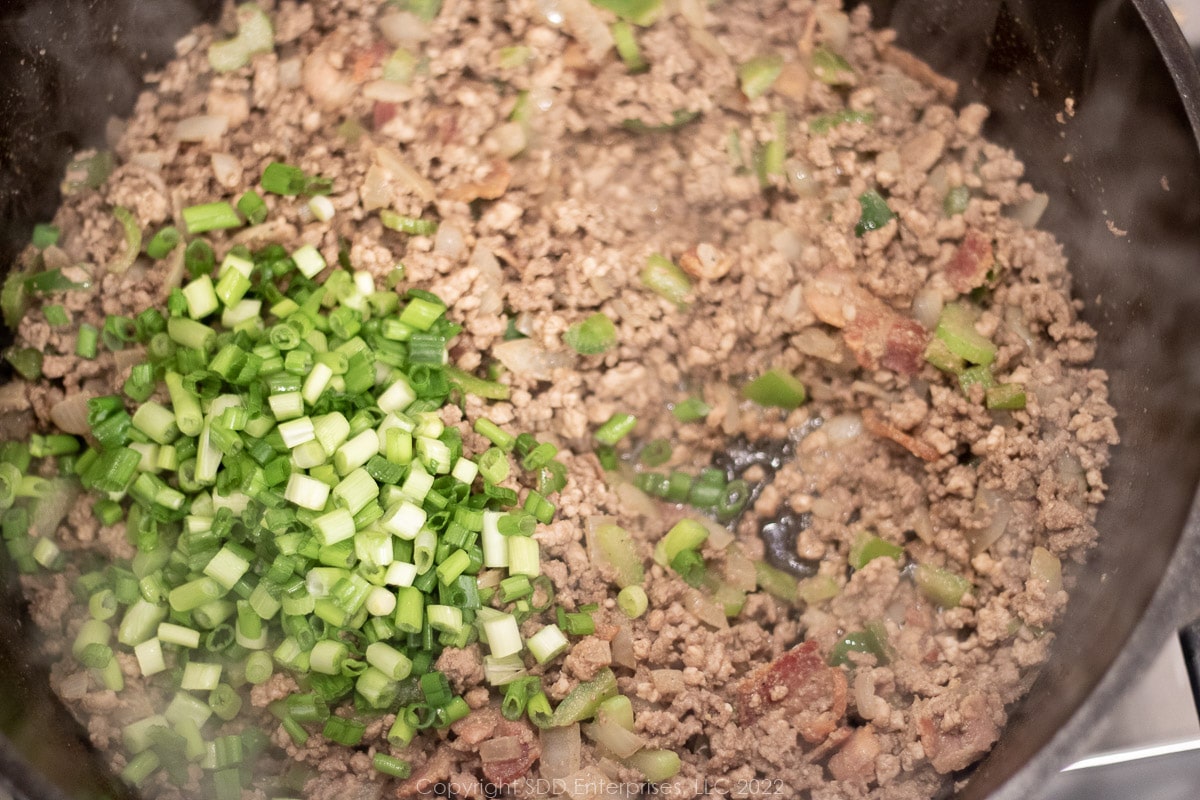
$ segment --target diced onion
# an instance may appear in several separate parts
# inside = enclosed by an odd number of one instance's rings
[[[643,747],[645,743],[644,739],[635,733],[626,729],[612,719],[605,718],[584,726],[583,731],[591,739],[608,750],[619,758],[626,758],[632,755]]]
[[[374,148],[373,155],[375,163],[385,171],[385,178],[396,180],[402,188],[414,194],[424,202],[431,202],[436,198],[436,193],[432,183],[400,158],[398,152],[383,146]]]
[[[79,700],[87,694],[89,682],[89,676],[87,671],[81,671],[72,674],[63,679],[59,685],[59,694],[66,700]]]
[[[78,435],[84,435],[90,432],[90,427],[87,421],[88,411],[87,405],[88,401],[93,395],[85,392],[79,392],[68,396],[51,407],[50,412],[51,420],[58,429],[66,433]]]
[[[387,103],[402,104],[410,102],[415,95],[415,91],[411,85],[395,81],[383,80],[376,80],[364,84],[361,90],[362,95],[368,99]]]
[[[1028,350],[1033,351],[1036,345],[1036,340],[1029,328],[1024,316],[1023,311],[1020,306],[1007,306],[1004,311],[1004,319],[1006,327],[1019,338]]]
[[[932,330],[936,328],[943,306],[943,299],[939,291],[931,288],[926,288],[918,292],[913,299],[912,308],[913,317],[924,327],[928,330]]]
[[[434,252],[456,260],[461,256],[465,248],[462,232],[456,226],[449,224],[443,224],[438,227],[435,237]]]
[[[821,9],[816,12],[817,21],[825,43],[829,48],[835,51],[842,51],[847,45],[850,34],[850,22],[848,16],[839,10]]]
[[[1031,558],[1030,578],[1046,583],[1047,593],[1055,593],[1061,590],[1062,584],[1061,563],[1060,559],[1041,546],[1034,547]]]
[[[378,22],[380,31],[390,44],[397,46],[422,42],[430,38],[430,33],[425,23],[413,13],[404,11],[394,11],[382,16]]]
[[[725,580],[728,585],[737,590],[745,592],[754,591],[757,587],[756,570],[753,561],[746,557],[739,547],[734,546],[727,549],[726,554]]]
[[[631,669],[635,669],[637,664],[636,656],[634,650],[632,632],[627,626],[620,626],[611,643],[611,656],[614,665],[620,666]]]
[[[363,207],[368,212],[389,207],[391,203],[392,197],[387,181],[387,174],[383,168],[377,165],[372,165],[368,169],[364,177],[363,183],[360,189],[360,196]]]
[[[815,195],[819,188],[813,173],[813,167],[807,162],[799,158],[787,159],[784,165],[784,173],[788,184],[798,197],[810,197]]]
[[[174,139],[186,142],[215,141],[224,136],[228,128],[228,119],[220,115],[198,115],[182,119],[176,125],[174,133]]]
[[[540,770],[542,777],[552,781],[565,778],[579,769],[581,757],[581,732],[579,723],[564,726],[544,729],[540,733]]]
[[[228,188],[236,187],[241,182],[242,174],[242,168],[240,162],[233,156],[227,153],[212,153],[211,160],[214,176],[219,184]]]
[[[826,421],[821,429],[834,447],[839,446],[855,440],[862,434],[863,426],[862,418],[858,414],[848,413],[833,417]]]
[[[818,327],[810,327],[800,330],[792,339],[792,343],[802,354],[834,363],[840,363],[843,359],[843,352],[840,342]]]
[[[771,240],[772,247],[781,255],[790,261],[798,261],[802,258],[805,241],[794,229],[784,228],[774,235]]]
[[[988,517],[988,523],[984,528],[966,530],[965,535],[969,542],[972,556],[976,556],[985,551],[1004,534],[1012,516],[1012,506],[1008,499],[999,491],[986,487],[980,487],[976,493],[975,504],[975,512],[978,517]]]
[[[478,750],[481,761],[485,765],[498,762],[512,760],[521,757],[523,750],[520,740],[514,736],[506,736],[486,740],[480,743]]]
[[[683,603],[685,609],[702,622],[716,629],[721,630],[728,628],[728,622],[723,605],[710,597],[693,588],[689,588],[685,595]]]
[[[520,339],[500,343],[493,348],[493,354],[506,368],[519,375],[527,376],[539,380],[551,380],[555,369],[569,367],[573,361],[568,354],[560,352],[549,352],[540,343],[533,339]]]
[[[492,131],[488,138],[498,155],[506,159],[514,157],[524,151],[528,144],[528,139],[525,128],[519,121],[509,121],[500,125]]]
[[[481,314],[487,315],[500,314],[503,310],[503,302],[500,290],[503,279],[500,263],[492,251],[478,243],[470,256],[469,264],[479,272],[480,277],[479,281],[484,291],[481,296],[479,310]]]
[[[713,519],[706,516],[698,516],[694,518],[701,523],[709,533],[708,544],[717,550],[722,550],[729,546],[734,540],[733,534],[725,527],[721,525]]]
[[[646,518],[652,522],[657,522],[661,517],[660,509],[653,499],[628,482],[622,481],[614,486],[619,499],[621,507],[625,512]]]
[[[614,46],[614,41],[609,27],[597,9],[587,0],[558,0],[558,6],[560,10],[563,23],[569,33],[585,47],[590,61],[601,61]]]
[[[1030,199],[1017,204],[1007,209],[1004,215],[1018,222],[1025,227],[1030,228],[1036,227],[1049,204],[1049,196],[1044,193],[1035,193]]]

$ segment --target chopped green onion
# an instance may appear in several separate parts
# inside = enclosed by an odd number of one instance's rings
[[[333,742],[348,747],[352,747],[360,743],[366,730],[365,723],[355,720],[335,716],[331,716],[326,722],[322,731],[323,736]]]
[[[888,542],[866,531],[860,531],[852,543],[848,556],[848,564],[855,569],[861,569],[876,558],[889,557],[899,561],[903,559],[904,551],[902,546]]]
[[[985,399],[987,408],[993,410],[1023,410],[1026,406],[1026,393],[1023,385],[1014,383],[1002,383],[985,390]]]
[[[632,415],[618,412],[612,415],[594,434],[596,440],[605,445],[614,446],[633,430],[638,420]]]
[[[401,215],[387,209],[382,209],[379,215],[380,221],[385,228],[410,235],[431,236],[437,231],[438,225],[435,221]]]
[[[411,766],[409,762],[404,760],[378,751],[374,756],[372,764],[374,769],[378,772],[401,779],[405,779],[409,777],[411,773]]]
[[[177,247],[182,238],[178,229],[173,226],[165,226],[158,231],[146,246],[146,254],[151,258],[157,260],[164,258]]]
[[[705,419],[712,409],[699,397],[690,397],[677,403],[672,408],[672,413],[678,421],[683,423],[692,422]]]
[[[556,728],[587,720],[593,717],[603,701],[618,694],[618,690],[615,676],[611,669],[603,668],[593,680],[579,683],[559,704],[554,712],[551,724]]]
[[[944,608],[953,608],[959,606],[963,597],[972,587],[971,581],[945,569],[923,564],[918,564],[913,576],[917,586],[924,595]]]
[[[601,313],[595,313],[583,321],[572,325],[563,333],[563,339],[566,344],[581,355],[596,355],[604,353],[616,343],[616,328],[610,318]]]
[[[853,85],[856,79],[855,72],[849,63],[840,55],[825,47],[817,47],[812,54],[812,68],[814,76],[821,82],[831,86],[842,86]]]
[[[743,387],[742,396],[764,407],[775,407],[791,410],[803,404],[807,398],[805,387],[801,382],[789,373],[776,369],[767,371]]]
[[[224,201],[215,202],[187,207],[182,210],[182,214],[187,232],[193,235],[210,231],[241,227],[243,223],[231,204]]]
[[[855,227],[855,235],[861,237],[868,232],[877,230],[883,227],[895,217],[893,213],[882,196],[876,190],[871,190],[864,193],[858,198],[862,213],[860,219]]]
[[[529,650],[539,664],[544,664],[565,653],[569,647],[569,641],[557,625],[551,624],[543,627],[526,641]]]
[[[250,189],[237,200],[237,209],[247,220],[252,225],[258,225],[264,222],[268,214],[268,209],[266,203],[256,191]]]
[[[617,595],[617,605],[625,615],[631,619],[636,619],[644,614],[648,606],[648,598],[644,589],[639,585],[625,586]]]
[[[635,74],[648,70],[648,65],[642,57],[632,26],[622,19],[611,26],[611,33],[617,52],[629,73]]]
[[[784,64],[782,56],[775,54],[754,57],[740,66],[738,70],[738,75],[742,91],[748,99],[754,99],[763,95],[769,90],[782,71]]]
[[[974,327],[975,317],[969,306],[957,303],[949,303],[943,309],[935,333],[936,338],[941,340],[952,353],[973,364],[987,366],[995,360],[996,346],[989,340],[977,332]]]
[[[624,759],[626,763],[641,772],[645,779],[652,784],[663,783],[669,781],[677,775],[681,767],[681,760],[678,754],[672,750],[643,748]]]
[[[680,268],[667,258],[659,254],[653,254],[648,258],[645,266],[640,274],[642,284],[666,300],[674,304],[681,310],[687,308],[687,299],[692,287],[689,278]]]
[[[255,54],[272,52],[274,48],[274,31],[269,17],[254,3],[245,3],[237,7],[238,32],[236,36],[230,39],[212,42],[209,47],[207,55],[210,66],[217,72],[230,72],[245,66]]]
[[[54,246],[58,243],[61,232],[59,228],[50,224],[40,223],[34,225],[31,238],[31,242],[33,246],[40,250],[44,250],[49,247]]]
[[[968,187],[961,185],[950,188],[947,192],[943,201],[943,211],[946,217],[951,217],[963,214],[968,208],[971,195]]]

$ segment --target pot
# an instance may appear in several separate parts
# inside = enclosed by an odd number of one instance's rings
[[[1200,120],[1200,76],[1170,13],[1159,0],[869,0],[876,22],[897,29],[900,43],[960,83],[960,101],[982,100],[994,110],[986,134],[1018,152],[1033,185],[1052,199],[1041,224],[1058,236],[1072,262],[1076,296],[1087,302],[1083,317],[1099,331],[1097,366],[1109,371],[1122,442],[1105,477],[1112,491],[1096,522],[1102,537],[1079,578],[1052,654],[992,753],[972,771],[962,797],[1012,800],[1044,796],[1047,779],[1078,755],[1091,731],[1166,639],[1200,616],[1200,512],[1193,501],[1200,476],[1200,388],[1200,281],[1195,280],[1200,252],[1200,161],[1194,132]],[[9,76],[0,92],[0,263],[7,264],[28,236],[32,222],[52,216],[58,178],[71,149],[103,144],[107,118],[129,111],[145,70],[170,58],[172,41],[220,7],[216,0],[135,0],[47,2],[11,2],[0,15],[0,73]],[[44,667],[32,660],[20,594],[9,569],[0,592],[0,682],[7,688],[0,703],[0,790],[18,798],[124,796],[87,743],[86,735],[51,695]]]

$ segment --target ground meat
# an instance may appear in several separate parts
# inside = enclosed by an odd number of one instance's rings
[[[105,186],[68,195],[54,222],[63,230],[58,246],[24,255],[94,288],[38,298],[65,306],[71,324],[55,329],[36,311],[22,321],[17,338],[45,353],[45,381],[23,388],[20,400],[44,428],[56,403],[73,394],[118,395],[140,353],[132,347],[85,360],[73,356],[77,327],[161,304],[182,276],[182,251],[155,264],[142,257],[123,275],[106,271],[126,247],[111,207],[129,208],[147,235],[191,204],[238,199],[273,160],[331,179],[332,220],[316,220],[304,199],[267,194],[267,223],[209,236],[215,248],[309,245],[382,281],[402,263],[408,286],[439,293],[464,331],[449,346],[453,363],[471,372],[502,366],[511,397],[492,404],[470,394],[442,415],[472,453],[489,446],[470,426],[479,416],[556,444],[568,476],[555,521],[537,530],[544,574],[565,611],[596,603],[596,633],[576,640],[566,658],[527,666],[555,702],[608,666],[635,707],[636,736],[682,757],[672,793],[767,778],[796,796],[914,800],[935,795],[991,748],[1049,646],[1068,594],[1029,572],[1035,546],[1070,564],[1090,547],[1109,449],[1118,439],[1104,373],[1089,368],[1096,334],[1079,319],[1065,259],[1056,241],[1005,213],[1034,195],[1014,154],[979,138],[987,108],[952,106],[958,87],[872,29],[864,7],[845,17],[832,0],[733,0],[696,13],[671,13],[636,32],[647,71],[632,75],[611,48],[610,13],[586,2],[447,2],[429,23],[380,0],[261,3],[273,18],[276,48],[234,72],[213,73],[207,47],[237,27],[232,3],[217,26],[199,26],[143,95],[114,149],[117,166]],[[506,720],[485,678],[481,645],[444,649],[435,664],[472,713],[399,749],[386,737],[396,712],[370,720],[360,745],[348,751],[318,733],[294,741],[266,708],[302,687],[284,670],[246,692],[246,711],[220,733],[258,724],[275,743],[259,767],[279,774],[290,761],[314,772],[304,791],[309,798],[419,796],[456,784],[464,796],[483,796],[486,783],[510,783],[516,797],[539,775],[540,737],[526,722]],[[673,441],[664,471],[698,472],[739,442],[779,445],[780,461],[745,472],[755,500],[721,542],[704,545],[708,582],[697,590],[651,556],[662,533],[691,510],[653,501],[598,465],[590,432],[618,411],[637,416],[622,469],[635,469],[637,448],[658,437]],[[990,377],[1025,387],[1024,409],[988,410],[981,385],[968,390],[924,359],[937,321],[919,310],[953,301],[975,305],[976,331],[997,346]],[[74,705],[98,745],[122,768],[120,726],[162,710],[167,696],[121,652],[128,688],[118,697],[93,681]],[[594,564],[587,526],[601,517],[626,527],[645,566],[649,611],[632,621],[615,608],[615,570]],[[23,579],[31,610],[57,659],[89,612],[70,593],[81,567],[69,560],[68,572]],[[763,591],[735,565],[765,557],[760,529],[785,522],[794,529],[794,562],[808,565],[799,601]],[[54,534],[68,556],[85,550],[119,562],[135,553],[124,523],[100,526],[90,497],[79,498]],[[767,370],[786,372],[806,385],[807,404],[790,412],[747,402],[740,387]],[[563,343],[564,332],[596,313],[614,322],[616,341],[606,352],[580,356]],[[785,64],[775,83],[754,99],[741,93],[737,68],[747,54],[778,54]],[[959,607],[942,608],[915,583],[914,563],[947,571],[968,584]],[[683,298],[658,297],[641,277],[653,253],[675,261],[691,281]],[[579,774],[600,784],[641,775],[584,737]],[[228,131],[214,142],[179,142],[171,135],[180,121],[203,113],[224,117]],[[839,86],[814,78],[808,64],[815,47],[837,50],[853,70]],[[378,209],[439,221],[440,237],[403,235],[380,224]],[[868,190],[883,196],[892,217],[876,230],[856,232]],[[388,782],[369,768],[377,751],[412,761],[411,778]],[[851,564],[864,534],[900,548],[902,555]],[[685,426],[667,411],[690,395],[703,399],[708,414]],[[483,765],[479,747],[507,747],[511,757]],[[786,169],[773,175],[765,155],[781,145]],[[414,60],[408,81],[389,80],[407,53]],[[172,799],[181,793],[156,777],[147,791]],[[522,623],[526,637],[553,619],[543,613]],[[56,685],[79,667],[67,656],[56,668]],[[525,493],[515,459],[505,487]],[[875,651],[852,638],[867,631],[881,638]],[[951,191],[962,213],[947,214]]]

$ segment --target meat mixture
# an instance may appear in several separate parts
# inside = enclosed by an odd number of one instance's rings
[[[237,32],[237,9],[187,35],[111,140],[115,169],[98,187],[75,181],[56,219],[62,237],[36,256],[91,289],[47,293],[71,319],[57,328],[33,311],[19,325],[18,342],[43,352],[42,379],[7,391],[37,430],[71,417],[72,397],[119,393],[138,351],[102,349],[93,360],[74,356],[77,325],[162,305],[182,274],[182,255],[114,271],[128,244],[113,207],[127,208],[143,232],[178,224],[184,207],[240,197],[273,161],[332,179],[332,218],[320,219],[303,199],[266,194],[266,223],[207,235],[219,255],[235,244],[309,246],[384,280],[402,263],[406,284],[438,294],[462,328],[449,353],[457,368],[511,385],[507,401],[468,396],[441,412],[474,453],[489,445],[471,426],[480,417],[558,445],[567,476],[555,520],[534,533],[559,604],[569,612],[594,604],[595,633],[573,639],[569,655],[532,668],[553,704],[610,668],[633,709],[640,752],[673,751],[682,761],[674,776],[649,784],[639,762],[583,736],[543,764],[549,731],[499,715],[500,694],[485,683],[480,645],[445,649],[436,665],[473,710],[456,724],[396,749],[384,738],[395,715],[375,717],[358,746],[343,747],[315,732],[300,746],[265,709],[298,688],[286,670],[244,693],[244,713],[214,733],[259,726],[270,738],[246,797],[278,796],[270,778],[313,800],[438,795],[591,796],[613,791],[827,798],[928,798],[949,792],[992,747],[1051,645],[1073,573],[1093,541],[1109,447],[1118,442],[1103,371],[1090,368],[1096,333],[1080,319],[1060,245],[1033,225],[1043,204],[1013,153],[982,138],[986,107],[955,104],[956,87],[871,27],[865,7],[846,14],[825,0],[665,0],[646,4],[579,0],[445,0],[440,4],[260,1],[274,26],[274,48],[229,71],[214,71],[208,46]],[[121,727],[161,710],[170,696],[119,650],[126,690],[110,692],[68,652],[87,611],[70,590],[95,557],[127,560],[134,552],[122,522],[103,526],[82,494],[54,532],[68,560],[63,570],[23,577],[33,617],[46,631],[55,684],[118,771],[128,764]],[[726,529],[709,519],[700,556],[726,595],[691,585],[653,550],[673,523],[705,513],[649,496],[641,447],[660,438],[673,444],[659,474],[717,468],[748,483],[750,504]],[[595,530],[608,522],[624,527],[644,568],[648,611],[632,620],[618,608],[613,565],[596,554]],[[613,346],[587,355],[565,343],[573,326],[599,313],[616,325]],[[600,463],[593,432],[618,412],[638,419],[630,434]],[[160,771],[142,785],[149,796],[194,796],[205,773],[192,763],[179,789]],[[749,387],[763,374],[806,387],[805,403],[762,400]],[[380,211],[438,222],[437,231],[409,234],[383,227]],[[370,768],[377,751],[410,761],[412,776],[393,779]],[[512,753],[484,765],[480,756],[499,738]],[[964,338],[992,352],[964,361]],[[671,412],[684,404],[700,412],[687,423]],[[667,263],[665,287],[646,265]]]

